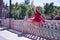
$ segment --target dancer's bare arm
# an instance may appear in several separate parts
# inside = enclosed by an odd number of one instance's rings
[[[34,0],[31,2],[32,9],[33,7],[34,12],[36,12],[35,7],[33,3],[34,3]]]

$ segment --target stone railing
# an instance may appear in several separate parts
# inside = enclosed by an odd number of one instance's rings
[[[24,33],[28,33],[32,34],[43,37],[47,39],[53,40],[58,39],[56,40],[60,39],[60,20],[46,20],[45,24],[42,24],[36,25],[29,21],[19,20],[11,20],[10,23],[12,29],[23,32]],[[5,19],[3,20],[2,21],[2,26],[9,27],[9,19]]]

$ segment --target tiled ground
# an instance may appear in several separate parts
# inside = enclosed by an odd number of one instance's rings
[[[47,40],[42,38],[29,34],[24,34],[24,35],[20,32],[19,32],[12,30],[2,30],[4,31],[0,31],[0,40]],[[18,34],[19,34],[19,35],[18,36]]]
[[[33,35],[29,34],[24,34],[21,32],[16,31],[11,29],[7,30],[5,30],[6,28],[4,27],[0,27],[0,40],[47,40],[45,39],[44,38]],[[3,30],[3,29],[4,29],[4,30]]]
[[[0,40],[32,40],[28,38],[23,36],[19,37],[18,36],[18,35],[7,30],[3,30],[5,31],[0,31]]]

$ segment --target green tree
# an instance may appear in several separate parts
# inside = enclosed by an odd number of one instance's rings
[[[26,15],[28,15],[29,18],[34,16],[34,12],[31,6],[29,5],[27,5],[26,8],[27,8]]]
[[[45,6],[44,5],[45,12],[44,10],[45,15],[50,16],[53,20],[53,17],[59,13],[60,13],[60,7],[52,5],[55,4],[53,2],[49,4],[47,2]]]
[[[27,12],[26,6],[22,4],[21,6],[20,4],[21,9],[20,18],[23,19],[24,19],[25,14],[26,16],[26,10]]]
[[[12,13],[14,18],[17,19],[24,19],[24,16],[28,15],[28,17],[32,17],[34,14],[34,12],[31,6],[29,5],[21,4],[15,3],[17,4],[12,4]]]
[[[44,11],[45,15],[49,15],[49,10],[50,12],[49,8],[49,4],[47,2],[45,6],[44,5],[45,13]]]
[[[43,8],[45,7],[40,7],[40,12],[44,14],[45,9]]]

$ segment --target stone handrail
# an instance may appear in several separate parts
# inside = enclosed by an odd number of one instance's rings
[[[42,24],[36,25],[29,21],[19,20],[11,20],[11,28],[15,30],[20,31],[25,33],[29,33],[39,36],[49,39],[52,39],[50,40],[55,39],[60,39],[60,30],[59,32],[60,28],[60,20],[56,21],[58,20],[46,20],[45,24]],[[3,20],[2,21],[2,25],[6,26],[7,28],[9,25],[9,20],[7,19]],[[37,28],[36,29],[36,27],[37,27]]]

